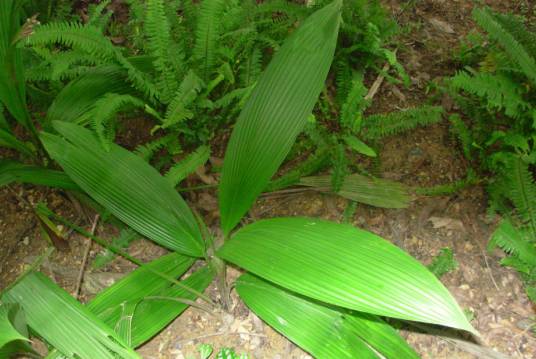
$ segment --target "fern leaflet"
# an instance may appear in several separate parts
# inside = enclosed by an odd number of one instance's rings
[[[518,64],[528,78],[536,85],[536,60],[532,57],[530,55],[525,48],[501,23],[493,13],[487,9],[475,9],[473,13],[474,18],[483,29],[487,31],[490,37],[498,42],[505,50],[509,54],[510,58]]]
[[[219,36],[221,16],[225,1],[223,0],[204,0],[201,5],[199,17],[196,30],[196,41],[193,53],[195,59],[202,62],[201,71],[202,78],[207,81],[210,74],[210,71],[214,65],[215,61],[218,36]]]
[[[192,173],[199,167],[205,164],[209,158],[210,154],[210,148],[207,146],[201,146],[192,153],[187,156],[179,162],[173,165],[165,175],[166,178],[171,182],[174,187],[178,185],[182,180]]]
[[[109,150],[110,144],[114,138],[115,132],[111,123],[112,120],[117,113],[126,106],[144,107],[144,102],[132,96],[128,95],[112,93],[108,93],[103,97],[95,102],[95,106],[90,117],[91,121],[91,125],[95,130],[98,137],[105,149]]]
[[[402,111],[385,114],[368,116],[363,119],[361,137],[367,140],[374,140],[406,131],[415,128],[419,126],[423,126],[439,122],[442,118],[443,108],[438,106],[421,106],[423,107],[413,108]]]

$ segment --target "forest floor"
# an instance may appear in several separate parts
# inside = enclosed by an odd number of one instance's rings
[[[536,338],[531,331],[536,313],[536,309],[526,296],[516,271],[499,266],[502,252],[487,253],[486,246],[496,223],[487,219],[485,190],[478,186],[473,186],[451,196],[437,197],[416,197],[408,209],[390,210],[359,206],[352,220],[353,224],[378,234],[396,244],[427,265],[445,247],[452,248],[459,268],[445,275],[442,280],[463,308],[474,314],[473,324],[482,335],[480,343],[492,351],[479,350],[463,341],[459,333],[451,333],[441,329],[405,327],[402,334],[423,358],[536,358]],[[432,0],[410,1],[393,0],[385,2],[405,31],[399,37],[398,56],[414,82],[410,88],[399,87],[385,82],[373,99],[372,112],[387,112],[426,103],[426,85],[431,80],[453,74],[456,69],[451,62],[452,52],[463,38],[474,26],[470,15],[474,2],[467,0]],[[246,308],[233,293],[233,307],[231,312],[212,315],[195,308],[190,308],[157,336],[138,350],[144,358],[198,358],[196,348],[203,343],[211,344],[214,348],[231,347],[254,358],[310,358],[307,354],[266,325]],[[50,208],[90,229],[95,214],[88,214],[77,218],[82,212],[61,192],[35,187],[12,186],[0,190],[0,289],[11,283],[48,245],[39,236],[39,227],[30,206],[41,200],[46,201]],[[448,183],[466,176],[467,164],[449,133],[447,123],[438,124],[385,140],[381,154],[380,175],[413,186],[430,186]],[[342,221],[346,200],[337,197],[310,192],[280,195],[267,195],[260,198],[249,214],[248,220],[268,217],[304,215]],[[88,240],[73,233],[69,252],[54,252],[43,266],[43,270],[69,292],[74,293]],[[129,262],[119,258],[96,271],[87,266],[79,297],[83,302],[134,268]],[[210,227],[216,228],[219,221],[215,190],[205,190],[184,195],[189,203],[207,218]],[[166,252],[147,240],[137,240],[129,247],[128,253],[143,260],[151,260]],[[521,11],[514,4],[522,1],[483,1],[499,10]],[[95,228],[98,235],[111,238],[118,233],[113,227],[100,225]],[[89,252],[89,263],[101,250],[94,244]],[[230,280],[238,276],[238,270],[230,269]],[[212,296],[217,297],[216,287],[210,287],[208,291]],[[437,101],[446,104],[449,100],[444,98]],[[137,137],[133,133],[126,137]]]

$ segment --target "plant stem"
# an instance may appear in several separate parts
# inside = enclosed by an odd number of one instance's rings
[[[226,265],[224,261],[219,258],[214,256],[211,261],[211,263],[216,272],[217,282],[222,302],[223,308],[224,310],[229,311],[231,307],[232,302],[231,301],[230,292],[230,288],[227,283],[226,272]]]
[[[91,239],[100,245],[121,256],[139,266],[162,278],[167,280],[202,299],[214,308],[218,305],[204,294],[189,287],[172,277],[151,268],[132,256],[111,244],[107,243],[107,241],[92,234],[77,225],[71,223],[62,217],[47,209],[49,215],[63,224],[73,229],[84,236]]]

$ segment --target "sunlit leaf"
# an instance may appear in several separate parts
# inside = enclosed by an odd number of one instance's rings
[[[28,343],[28,332],[25,319],[22,311],[19,305],[10,303],[0,303],[0,358],[7,358],[16,353],[21,353],[32,350]]]
[[[97,295],[88,305],[88,309],[98,316],[104,323],[113,328],[126,324],[123,317],[126,309],[131,312],[132,318],[128,319],[130,323],[130,341],[135,348],[155,335],[186,309],[188,305],[175,299],[181,299],[196,300],[195,295],[173,284],[149,270],[149,268],[174,278],[180,277],[192,264],[194,259],[173,253],[162,257],[134,271],[112,286]],[[212,272],[206,268],[202,268],[187,278],[182,283],[200,292],[206,288],[213,278]]]
[[[204,246],[197,223],[191,211],[185,202],[166,179],[140,157],[115,144],[110,144],[110,151],[104,150],[95,136],[88,130],[74,124],[56,121],[53,125],[65,138],[42,132],[41,139],[46,149],[76,183],[96,201],[105,207],[115,216],[143,235],[168,248],[187,255],[203,256]]]
[[[66,292],[40,273],[30,273],[2,297],[2,301],[9,303],[18,303],[24,310],[28,324],[32,330],[65,355],[70,358],[92,359],[97,358],[108,359],[127,358],[141,358],[132,349],[128,348],[122,340],[107,326]]]
[[[389,358],[405,358],[409,359],[418,357],[393,328],[375,316],[363,313],[354,312],[340,308],[327,305],[295,294],[249,274],[240,276],[236,284],[236,289],[242,300],[258,315],[270,325],[317,358],[349,358],[378,358],[374,349]]]
[[[220,188],[220,204],[222,228],[227,235],[248,210],[256,198],[264,189],[290,150],[297,136],[302,130],[322,89],[331,64],[336,44],[340,18],[341,1],[336,1],[311,15],[284,43],[260,78],[239,117],[228,145],[223,167]]]
[[[270,281],[303,295],[328,303],[358,311],[408,320],[437,324],[466,330],[475,333],[459,306],[439,280],[420,263],[402,250],[372,233],[347,225],[309,218],[277,218],[257,222],[242,228],[217,252],[218,256]]]

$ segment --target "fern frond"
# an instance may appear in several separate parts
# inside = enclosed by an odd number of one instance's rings
[[[335,71],[336,91],[336,98],[338,103],[342,105],[346,100],[353,86],[353,77],[354,79],[353,71],[351,67],[349,62],[345,59],[341,59],[334,64]]]
[[[505,13],[495,13],[494,16],[495,20],[515,38],[527,51],[532,58],[536,59],[536,34],[533,30],[529,30],[525,24],[522,17],[511,14]]]
[[[239,88],[231,91],[220,98],[214,102],[214,108],[225,108],[230,107],[232,103],[236,101],[240,101],[246,96],[249,94],[252,88],[251,87],[243,88]]]
[[[141,71],[132,63],[130,59],[124,57],[118,53],[116,59],[119,64],[126,70],[127,74],[127,78],[132,84],[134,88],[146,95],[150,101],[154,101],[154,99],[158,99],[162,97],[160,93],[155,85],[149,78],[148,74]]]
[[[159,79],[158,84],[161,89],[161,99],[163,103],[168,103],[172,95],[176,90],[178,84],[173,69],[170,65],[169,56],[168,52],[171,45],[170,32],[170,28],[164,7],[164,0],[148,0],[146,4],[145,29],[148,39],[147,47],[149,51],[150,55],[154,57],[154,65],[159,74]]]
[[[112,60],[116,58],[116,50],[110,40],[103,35],[97,27],[73,22],[54,22],[38,26],[34,31],[26,40],[27,44],[33,46],[40,46],[60,44],[72,48],[82,50],[98,58]]]
[[[348,160],[346,156],[345,148],[342,144],[338,144],[333,150],[331,161],[332,166],[331,181],[331,185],[334,192],[339,192],[344,182],[346,175],[349,173],[348,168]]]
[[[447,273],[452,271],[458,268],[458,264],[454,257],[453,252],[449,247],[441,249],[439,254],[434,258],[433,262],[429,265],[427,267],[436,277],[440,278]]]
[[[517,257],[527,264],[531,264],[532,266],[536,266],[536,249],[533,243],[530,243],[527,239],[527,234],[524,230],[514,227],[510,220],[504,218],[499,226],[494,232],[490,241],[488,244],[488,249],[492,249],[496,247],[500,247],[504,251],[509,254]]]
[[[325,149],[320,149],[303,161],[290,171],[278,178],[271,181],[265,190],[265,192],[270,192],[279,190],[299,183],[302,177],[309,176],[324,168],[329,164],[329,152]]]
[[[173,99],[168,107],[163,124],[160,126],[163,128],[168,128],[185,120],[193,117],[193,113],[187,108],[196,98],[203,85],[203,81],[191,70],[185,77],[181,83]]]
[[[473,139],[472,134],[468,127],[463,121],[459,115],[454,114],[449,117],[450,124],[452,125],[450,129],[451,133],[457,138],[461,146],[465,157],[470,160],[472,159],[472,147]]]
[[[158,91],[147,75],[139,70],[126,58],[113,45],[96,27],[84,25],[79,23],[58,22],[43,25],[37,28],[32,35],[27,38],[27,44],[34,46],[41,46],[59,44],[89,53],[93,56],[100,59],[118,63],[126,69],[128,74],[129,79],[136,88],[144,93],[151,99],[158,97]]]
[[[367,89],[364,84],[362,75],[357,75],[351,83],[351,87],[341,109],[340,119],[339,121],[342,127],[354,132],[359,131],[361,125],[363,113],[370,101],[365,100],[365,96],[367,93]]]
[[[142,145],[137,146],[134,151],[135,153],[146,161],[149,162],[154,155],[159,151],[165,148],[172,142],[176,139],[176,134],[172,133]]]
[[[248,87],[252,85],[256,82],[259,77],[262,70],[262,53],[258,47],[254,47],[248,55],[249,56],[245,56],[244,60],[240,67],[240,77],[241,83],[243,87]]]
[[[527,164],[517,157],[513,157],[507,164],[505,174],[509,180],[509,196],[516,208],[519,216],[523,221],[529,225],[533,240],[536,240],[536,186],[532,175]]]
[[[95,102],[95,105],[90,116],[91,121],[90,124],[94,129],[104,148],[108,150],[115,136],[114,125],[113,127],[112,121],[118,112],[128,106],[144,108],[145,103],[139,99],[130,95],[119,94],[115,93],[109,93]]]
[[[225,2],[224,0],[205,0],[202,2],[196,29],[196,40],[193,52],[194,59],[201,62],[201,75],[204,81],[208,80],[211,70],[215,64],[217,43],[220,32],[221,16]]]
[[[104,12],[106,8],[111,2],[111,0],[104,0],[98,4],[89,6],[88,13],[89,21],[88,19],[87,25],[94,26],[104,32],[104,31],[110,20],[113,13],[112,11],[108,11]]]
[[[506,115],[514,118],[518,118],[522,115],[523,111],[531,107],[523,98],[521,93],[522,87],[510,77],[504,75],[479,72],[472,76],[466,72],[460,72],[451,78],[451,83],[455,89],[464,91],[468,93],[484,99],[488,107],[493,110],[504,110]]]
[[[361,137],[367,140],[375,140],[392,135],[413,129],[420,126],[424,126],[439,122],[442,118],[443,108],[439,106],[430,106],[426,105],[421,107],[407,109],[402,111],[385,114],[367,116],[363,119]]]
[[[183,179],[184,179],[190,174],[194,172],[199,167],[203,165],[208,161],[210,154],[210,148],[207,146],[201,146],[179,162],[174,164],[168,171],[165,176],[175,188]]]
[[[507,27],[503,26],[503,22],[497,16],[487,9],[475,9],[473,12],[473,16],[479,25],[488,32],[489,36],[500,44],[508,54],[512,60],[518,64],[529,80],[536,84],[536,60],[530,54],[520,41],[519,42]]]

